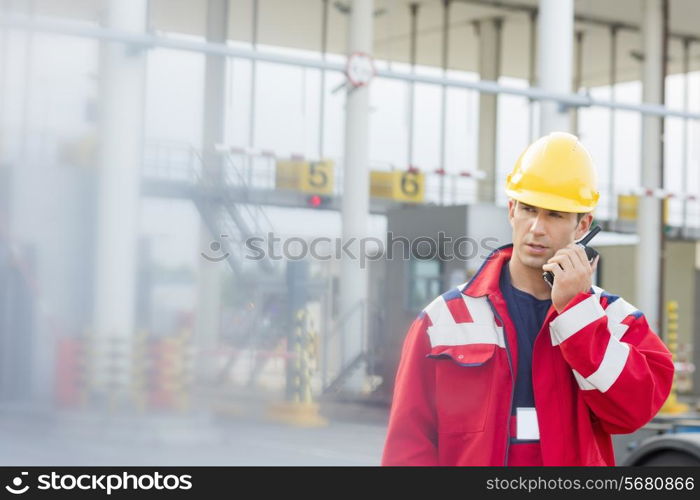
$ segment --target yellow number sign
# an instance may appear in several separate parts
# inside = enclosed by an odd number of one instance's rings
[[[415,171],[372,171],[370,178],[370,193],[372,197],[386,198],[405,202],[420,203],[424,201],[424,189],[425,181],[423,173]]]
[[[276,174],[275,185],[277,189],[289,189],[308,193],[321,194],[333,194],[334,178],[334,166],[331,160],[315,161],[279,160],[276,164]]]

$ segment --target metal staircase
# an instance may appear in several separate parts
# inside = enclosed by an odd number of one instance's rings
[[[275,230],[263,207],[244,196],[251,188],[232,155],[222,155],[222,162],[215,165],[207,165],[200,151],[188,144],[153,142],[146,145],[144,157],[144,177],[151,181],[160,181],[165,192],[176,183],[183,195],[192,199],[202,219],[212,236],[220,244],[220,253],[226,256],[226,262],[239,279],[246,279],[243,271],[244,247],[246,241],[255,236],[263,237]],[[273,271],[275,267],[272,261],[266,258],[259,261],[259,265],[267,272]]]
[[[243,174],[242,167],[231,154],[223,154],[208,164],[200,151],[188,144],[172,143],[149,143],[144,154],[144,178],[161,185],[165,191],[179,190],[180,197],[191,199],[217,247],[211,247],[226,262],[241,286],[249,286],[254,294],[261,295],[260,286],[265,286],[265,280],[258,275],[253,284],[250,272],[246,272],[245,241],[254,237],[265,237],[274,231],[272,223],[262,207],[245,195],[250,192],[250,182]],[[266,336],[258,318],[244,331],[231,340],[224,364],[216,378],[216,383],[221,386],[244,350],[268,350],[279,341],[279,329],[275,328]],[[265,277],[270,277],[272,286],[278,270],[272,260],[265,258],[256,262]],[[262,368],[256,363],[251,369],[247,383],[251,385]]]
[[[324,344],[324,365],[322,371],[322,394],[327,395],[336,395],[342,392],[347,381],[360,369],[365,366],[367,375],[377,375],[377,364],[381,357],[381,353],[375,344],[378,336],[383,330],[382,310],[375,306],[364,301],[359,301],[334,323],[326,338]],[[359,333],[361,340],[361,347],[358,353],[348,356],[345,352],[345,340],[347,335],[357,335],[358,333],[349,327],[358,317],[362,329]],[[329,366],[331,358],[338,361],[333,366]],[[372,392],[378,387],[371,387]]]

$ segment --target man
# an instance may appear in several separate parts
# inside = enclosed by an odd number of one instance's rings
[[[554,132],[536,141],[521,155],[507,181],[508,204],[513,243],[492,251],[471,281],[434,299],[420,314],[408,331],[398,371],[382,465],[614,465],[611,434],[631,433],[651,420],[669,395],[674,369],[670,353],[648,324],[643,314],[623,299],[591,285],[597,259],[589,264],[583,247],[574,243],[588,232],[599,195],[591,156],[574,135]],[[552,287],[542,278],[543,271],[551,271],[555,278]]]

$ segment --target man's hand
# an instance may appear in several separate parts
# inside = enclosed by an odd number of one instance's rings
[[[580,244],[572,243],[556,252],[541,269],[545,271],[551,271],[555,277],[551,295],[553,304],[558,312],[562,311],[571,300],[579,293],[589,291],[592,285],[592,275],[597,266],[599,255],[594,259],[593,265],[589,263],[584,249]]]

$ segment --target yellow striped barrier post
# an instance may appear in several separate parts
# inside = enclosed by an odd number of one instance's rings
[[[310,330],[306,309],[298,309],[294,316],[294,333],[292,337],[293,344],[289,350],[295,355],[288,362],[292,364],[292,369],[289,374],[291,381],[291,392],[288,401],[272,405],[267,414],[271,419],[297,426],[308,427],[318,427],[327,425],[327,420],[319,415],[319,405],[313,401],[312,378],[315,367],[315,334]]]
[[[678,342],[678,301],[667,301],[667,346],[672,355],[672,359],[675,365],[677,360]],[[681,403],[677,400],[677,391],[676,376],[674,371],[674,376],[672,388],[668,398],[662,407],[659,413],[674,414],[678,414],[688,412],[688,405]]]

